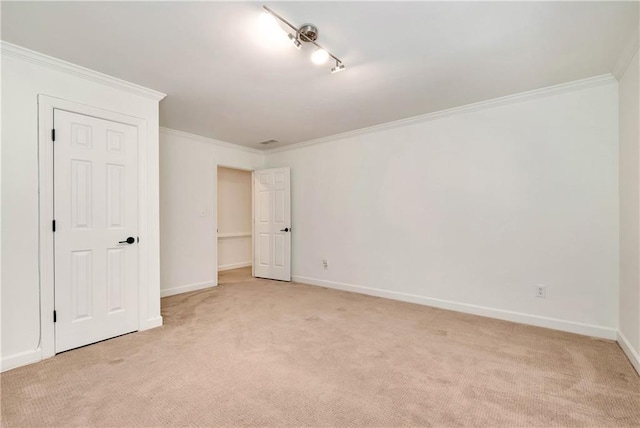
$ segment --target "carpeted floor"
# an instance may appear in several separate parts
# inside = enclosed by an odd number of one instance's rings
[[[512,323],[306,285],[249,279],[245,269],[223,274],[218,288],[165,298],[162,307],[165,325],[158,329],[131,334],[58,355],[42,362],[1,374],[2,426],[343,426],[506,426],[510,427],[535,426],[640,426],[640,379],[616,343]]]

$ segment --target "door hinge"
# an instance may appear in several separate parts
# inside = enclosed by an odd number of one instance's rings
[[[53,321],[54,323],[57,322],[57,313],[55,309],[53,312]]]
[[[52,129],[51,134],[52,141],[56,142],[55,141],[55,129]]]
[[[55,232],[56,230],[56,220],[52,220],[52,231]]]

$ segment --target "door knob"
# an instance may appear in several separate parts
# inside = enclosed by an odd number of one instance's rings
[[[125,244],[123,243],[129,244],[133,244],[135,242],[135,238],[133,237],[129,237],[124,241],[119,241],[120,244]]]
[[[284,229],[282,229],[279,231],[285,232],[289,232],[290,229],[288,227]]]

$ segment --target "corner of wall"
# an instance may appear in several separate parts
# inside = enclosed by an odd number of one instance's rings
[[[638,70],[640,65],[638,28],[635,28],[618,60],[614,73],[618,80],[619,156],[620,240],[620,273],[618,307],[618,328],[617,341],[635,369],[640,373],[640,261],[637,257],[640,253],[640,173],[640,123],[639,119],[640,91]]]
[[[638,27],[634,27],[627,41],[622,49],[614,66],[612,73],[618,80],[620,80],[640,48],[640,32]]]
[[[640,376],[640,355],[633,347],[629,341],[624,334],[620,331],[618,331],[617,336],[617,341],[621,348],[628,358],[631,364],[635,369]]]

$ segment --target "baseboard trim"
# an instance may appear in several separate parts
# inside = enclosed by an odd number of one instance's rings
[[[184,293],[203,289],[217,286],[216,282],[210,281],[205,282],[190,284],[171,288],[167,289],[161,290],[161,297],[166,297]]]
[[[139,327],[139,331],[142,331],[151,329],[162,326],[163,324],[163,320],[162,316],[158,316],[158,317],[147,319],[144,324]]]
[[[41,348],[36,348],[38,349],[18,353],[1,358],[0,363],[0,371],[3,372],[26,365],[41,361],[42,359],[42,353]]]
[[[39,362],[44,360],[41,347],[36,349],[22,352],[0,358],[0,372],[4,372],[10,370],[23,366]],[[145,321],[144,325],[139,326],[139,331],[143,331],[162,326],[163,324],[163,320],[162,315]]]
[[[252,266],[252,261],[247,261],[249,262],[232,263],[234,264],[219,265],[218,267],[218,271],[223,271],[235,269],[239,268],[250,267]]]
[[[341,283],[293,275],[291,279],[295,282],[352,292],[439,308],[525,324],[605,339],[616,340],[617,336],[616,329],[564,320],[498,309],[475,305],[399,292],[380,289],[357,285]]]
[[[617,334],[617,341],[629,360],[632,365],[640,376],[640,354],[634,350],[629,341],[626,337],[622,332],[618,331]]]

